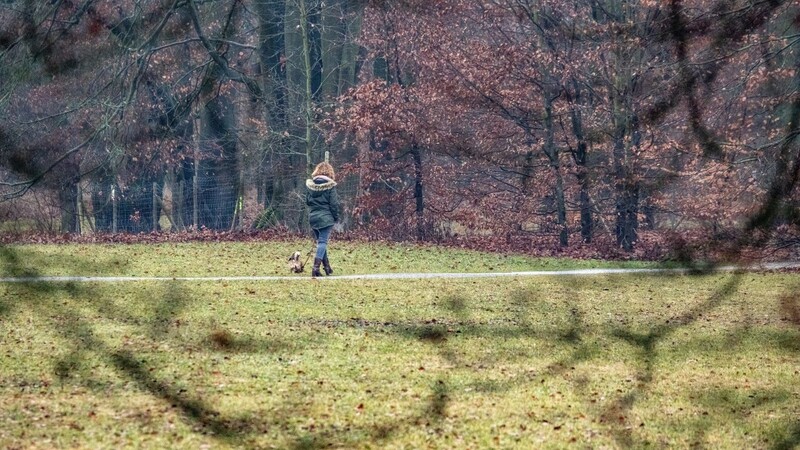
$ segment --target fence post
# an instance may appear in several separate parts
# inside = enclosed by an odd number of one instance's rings
[[[78,235],[82,235],[82,191],[80,183],[80,179],[76,184],[76,226],[75,230]]]
[[[152,229],[153,233],[159,229],[157,201],[158,202],[157,188],[158,186],[156,182],[152,182],[152,204],[151,208],[152,224]]]
[[[193,192],[193,225],[195,230],[199,229],[198,228],[198,189],[199,191],[198,182],[198,176],[195,174],[192,179],[193,187],[192,186]]]
[[[117,230],[117,217],[119,214],[119,206],[117,203],[117,186],[112,184],[111,187],[111,232],[116,234]]]
[[[177,198],[175,192],[173,195],[173,214],[179,222],[176,227],[178,231],[185,231],[185,223],[186,219],[185,214],[185,180],[181,179],[179,182],[177,192]]]
[[[118,227],[118,209],[117,190],[115,185],[111,186],[112,210],[112,233],[117,233]]]

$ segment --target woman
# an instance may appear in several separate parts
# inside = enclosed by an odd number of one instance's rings
[[[306,195],[306,202],[309,212],[309,222],[317,242],[316,254],[311,274],[314,277],[320,276],[320,264],[323,264],[325,274],[330,276],[333,272],[327,254],[327,245],[333,225],[339,221],[340,207],[336,190],[335,173],[333,167],[326,161],[317,165],[312,173],[311,179],[305,180],[308,191]]]

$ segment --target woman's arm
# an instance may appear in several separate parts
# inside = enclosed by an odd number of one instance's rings
[[[339,218],[341,210],[340,202],[338,198],[337,189],[334,187],[331,191],[329,206],[329,209],[334,220],[334,222],[339,222]]]

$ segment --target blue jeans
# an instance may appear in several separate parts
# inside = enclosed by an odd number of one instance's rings
[[[330,234],[333,227],[334,226],[330,226],[325,228],[319,229],[313,229],[314,236],[317,243],[316,253],[315,258],[322,260],[326,256],[327,250],[327,246]]]

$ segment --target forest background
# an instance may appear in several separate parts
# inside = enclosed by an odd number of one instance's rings
[[[119,233],[202,232],[212,235],[237,230],[268,229],[283,233],[305,231],[304,183],[312,167],[328,155],[338,172],[339,189],[345,208],[344,229],[352,236],[376,239],[413,240],[559,255],[650,258],[745,254],[750,248],[784,258],[800,254],[800,4],[792,1],[692,0],[440,0],[355,1],[341,0],[1,0],[0,9],[0,222],[13,241],[30,232],[119,238]]]

